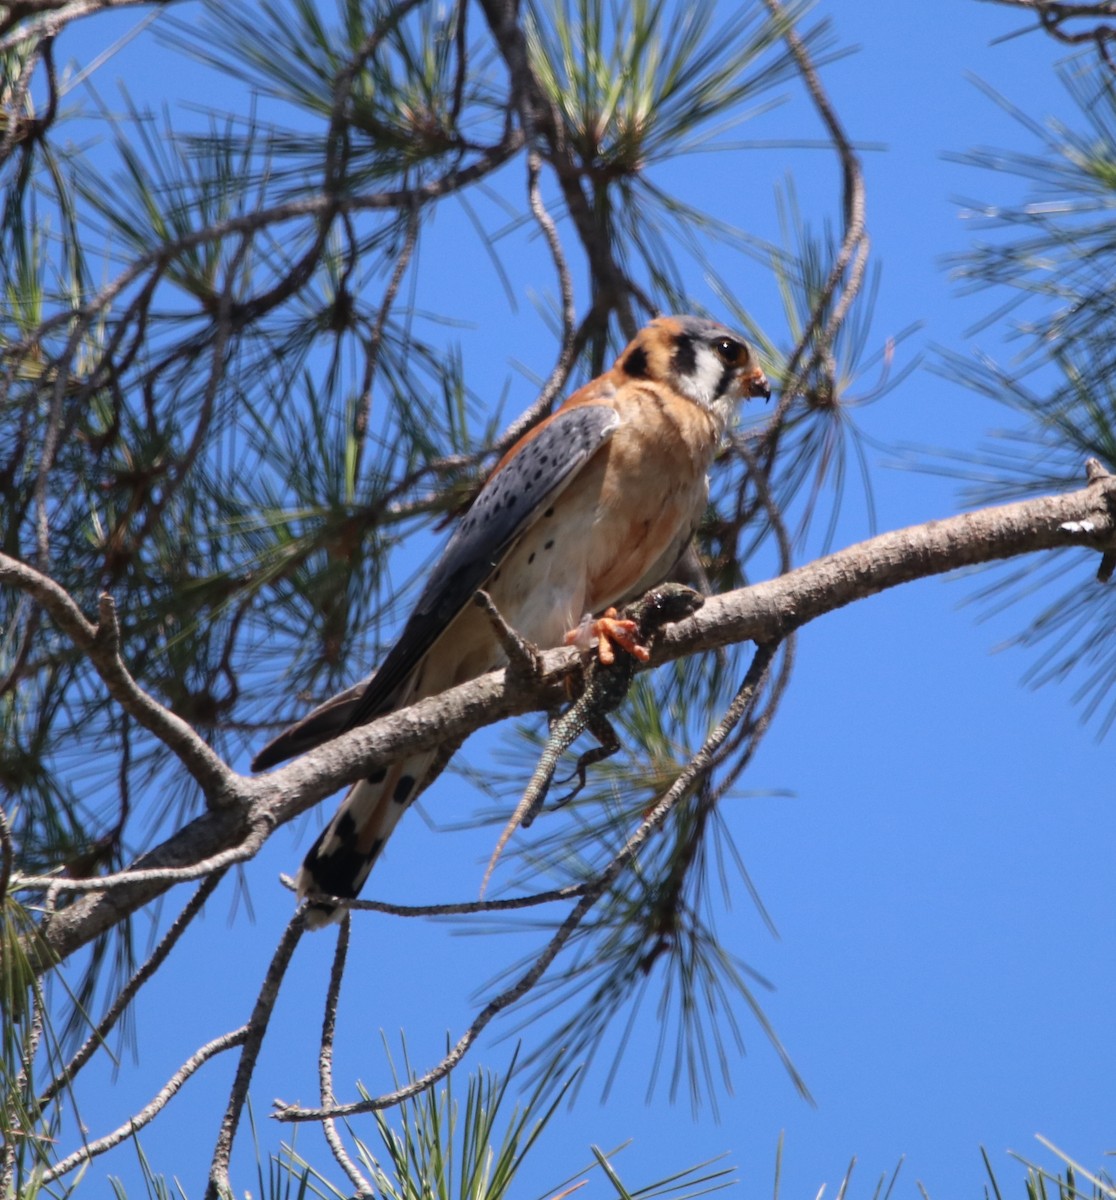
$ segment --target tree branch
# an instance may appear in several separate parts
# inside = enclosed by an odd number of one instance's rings
[[[103,1046],[108,1035],[131,1003],[142,985],[152,978],[223,878],[224,872],[219,870],[209,875],[174,921],[148,959],[132,976],[118,994],[97,1026],[77,1052],[55,1076],[39,1097],[39,1105],[43,1110],[63,1088],[72,1087],[77,1075],[99,1049]]]
[[[241,1055],[231,1090],[228,1105],[215,1146],[205,1200],[226,1200],[235,1194],[229,1176],[229,1163],[236,1132],[247,1096],[254,1068],[285,974],[297,945],[305,930],[305,911],[299,911],[293,916],[280,940],[267,971],[248,1023],[240,1032]]]
[[[633,313],[631,300],[636,288],[620,266],[608,237],[596,219],[582,185],[583,170],[567,137],[562,123],[531,66],[527,39],[518,20],[519,6],[517,0],[481,0],[481,6],[498,49],[508,67],[514,104],[519,113],[528,142],[536,140],[545,148],[545,157],[554,170],[570,217],[589,262],[593,295],[593,310],[615,311],[626,340],[634,337],[639,324]]]
[[[687,794],[710,767],[720,746],[753,704],[776,648],[774,643],[758,647],[746,677],[725,714],[693,758],[605,868],[585,886],[584,893],[536,959],[521,976],[485,1005],[458,1041],[434,1067],[419,1078],[387,1095],[327,1108],[312,1109],[276,1101],[275,1118],[282,1121],[330,1120],[388,1108],[424,1091],[449,1074],[496,1015],[519,1000],[532,989],[596,903],[635,856],[646,841],[662,825],[673,806]]]
[[[190,251],[238,235],[248,235],[293,221],[318,220],[332,213],[380,212],[398,210],[407,212],[457,192],[493,173],[524,146],[524,136],[517,130],[508,131],[497,144],[475,149],[473,158],[463,166],[452,167],[443,174],[414,187],[406,187],[336,197],[323,193],[253,209],[246,213],[216,221],[168,241],[140,255],[92,297],[71,308],[67,307],[41,322],[31,336],[4,348],[12,359],[33,352],[38,343],[57,328],[73,329],[61,361],[69,361],[88,326],[102,313],[108,310],[120,295],[150,270],[156,276],[178,257]],[[276,239],[285,237],[281,232],[275,232]]]
[[[155,1118],[180,1089],[185,1081],[214,1056],[236,1046],[244,1044],[250,1029],[246,1026],[220,1036],[200,1048],[171,1077],[151,1102],[113,1132],[99,1139],[87,1143],[49,1168],[42,1176],[43,1182],[50,1182],[87,1163],[93,1158],[134,1137],[137,1132]]]
[[[321,1107],[326,1110],[337,1106],[333,1086],[333,1053],[337,1011],[349,944],[351,918],[347,913],[341,922],[326,996],[319,1056],[319,1076]],[[352,1200],[374,1200],[375,1190],[365,1178],[343,1144],[334,1120],[328,1118],[323,1121],[323,1133],[336,1161],[345,1172],[355,1189]]]
[[[651,667],[697,652],[746,641],[770,642],[822,615],[891,587],[965,567],[1040,551],[1079,547],[1102,553],[1116,548],[1116,479],[1094,464],[1089,485],[1074,492],[985,509],[884,534],[825,557],[772,580],[709,599],[693,618],[667,629],[655,647]],[[344,735],[260,780],[234,776],[238,806],[204,813],[133,864],[132,870],[192,865],[242,844],[246,829],[276,828],[345,784],[402,755],[438,745],[506,717],[546,708],[579,658],[575,650],[562,647],[543,654],[543,673],[537,689],[509,681],[503,671],[493,672]],[[171,886],[163,877],[122,883],[108,893],[83,897],[56,912],[44,934],[49,949],[63,959]]]
[[[828,355],[837,333],[862,286],[870,247],[866,224],[866,200],[863,174],[857,154],[822,86],[814,64],[780,0],[763,0],[773,20],[785,25],[784,36],[808,91],[841,162],[844,229],[841,244],[824,287],[814,303],[810,318],[786,365],[782,395],[769,426],[768,462],[773,457],[777,438],[789,407],[802,391],[811,372]],[[843,281],[843,287],[837,300],[832,301]]]
[[[77,18],[89,16],[107,10],[152,5],[167,5],[171,0],[22,0],[17,4],[6,5],[0,12],[0,53],[15,48],[22,43],[53,36]]]
[[[7,584],[28,595],[47,611],[56,624],[87,657],[111,695],[129,715],[172,750],[204,792],[211,806],[230,804],[229,786],[236,777],[187,723],[157,702],[136,683],[121,659],[119,649],[119,629],[113,599],[105,593],[100,598],[99,623],[95,626],[87,620],[74,600],[63,588],[43,573],[0,552],[0,584]]]

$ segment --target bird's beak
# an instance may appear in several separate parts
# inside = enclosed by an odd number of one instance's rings
[[[746,378],[747,393],[750,398],[761,397],[766,401],[770,400],[771,390],[767,377],[762,370],[756,367]]]

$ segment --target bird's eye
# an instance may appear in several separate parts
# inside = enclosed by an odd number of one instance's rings
[[[714,349],[717,354],[726,365],[733,366],[739,363],[746,354],[746,349],[741,343],[729,338],[720,338],[714,344]]]

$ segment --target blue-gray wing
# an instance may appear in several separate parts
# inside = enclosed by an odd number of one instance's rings
[[[558,412],[548,419],[486,483],[433,567],[427,583],[401,635],[359,697],[354,699],[355,687],[336,696],[271,741],[254,760],[253,769],[262,769],[309,749],[375,717],[390,708],[400,688],[442,632],[494,572],[519,537],[531,526],[613,433],[619,422],[617,411],[609,405],[585,403]]]
[[[308,751],[335,737],[348,727],[348,722],[371,680],[369,676],[323,702],[296,723],[286,728],[259,751],[251,763],[253,771],[263,770]]]

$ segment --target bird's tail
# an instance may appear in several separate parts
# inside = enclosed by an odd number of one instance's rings
[[[333,817],[311,847],[296,877],[298,897],[321,894],[347,899],[356,898],[381,851],[403,813],[421,789],[438,752],[430,750],[377,770],[371,777],[354,784]],[[331,903],[313,903],[308,916],[309,927],[317,928],[339,919],[343,911]]]

